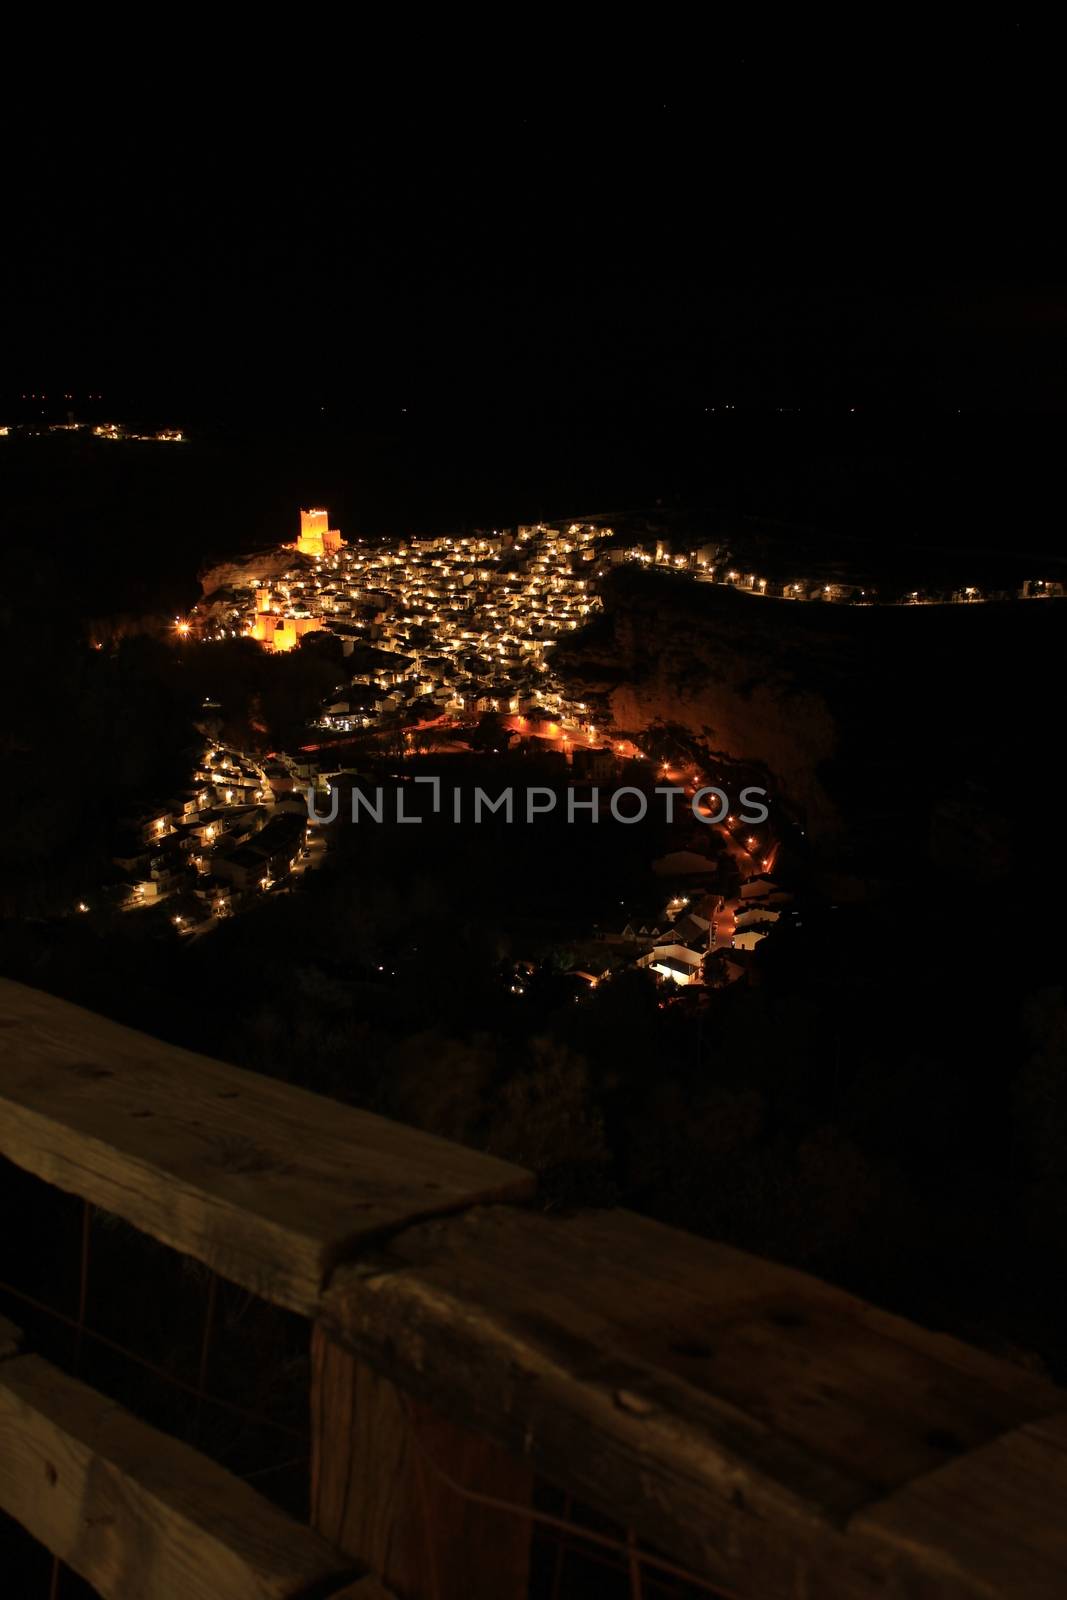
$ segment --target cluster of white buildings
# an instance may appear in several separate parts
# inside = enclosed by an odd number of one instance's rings
[[[150,432],[139,432],[128,429],[121,423],[111,422],[91,425],[68,418],[65,422],[18,425],[0,424],[0,437],[11,437],[19,435],[38,436],[45,434],[67,434],[89,432],[95,438],[112,441],[166,442],[185,442],[185,436],[181,429],[165,428]]]
[[[839,572],[836,576],[765,577],[736,564],[727,545],[706,544],[683,553],[675,553],[661,540],[652,548],[634,548],[627,552],[629,559],[658,569],[691,574],[701,581],[723,585],[760,597],[790,600],[870,605],[883,604],[973,604],[982,602],[1064,597],[1065,587],[1063,581],[1028,579],[1018,588],[983,588],[973,584],[946,588],[904,589],[864,586]]]
[[[372,728],[391,714],[413,726],[443,717],[490,711],[566,719],[572,732],[582,721],[563,701],[550,671],[553,646],[599,608],[598,581],[611,565],[632,562],[769,598],[871,605],[887,598],[841,578],[769,579],[731,565],[727,546],[710,542],[678,554],[662,539],[623,546],[602,523],[531,524],[513,530],[450,536],[345,540],[322,507],[303,510],[296,542],[217,570],[195,622],[202,637],[251,636],[273,651],[292,650],[306,634],[325,630],[340,638],[350,672],[320,716],[321,726],[345,733]],[[970,586],[939,595],[916,591],[892,597],[907,604],[1009,598]],[[1019,598],[1052,596],[1063,586],[1052,582],[1024,585]]]
[[[551,653],[559,638],[578,628],[597,606],[598,549],[612,530],[591,524],[528,525],[506,532],[346,543],[321,509],[302,511],[300,540],[283,554],[229,569],[230,584],[198,607],[206,637],[244,633],[274,650],[291,650],[306,633],[325,630],[338,636],[350,665],[349,686],[323,711],[322,724],[343,730],[372,727],[383,713],[408,711],[427,724],[444,714],[492,711],[553,716],[563,709],[550,673]]]
[[[117,886],[119,904],[130,911],[167,902],[173,923],[185,933],[227,915],[254,895],[274,887],[307,862],[309,846],[306,805],[295,768],[282,762],[260,766],[240,752],[214,744],[206,746],[187,788],[139,816],[125,819],[124,835],[112,860],[122,875]],[[76,909],[88,911],[84,901]]]

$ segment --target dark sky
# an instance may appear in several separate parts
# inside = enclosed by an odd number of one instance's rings
[[[785,76],[739,46],[708,66],[699,98],[670,86],[604,95],[510,96],[466,105],[463,114],[400,106],[341,120],[199,121],[162,133],[133,117],[82,151],[61,139],[28,150],[5,200],[3,390],[98,390],[151,403],[311,403],[536,409],[568,413],[719,405],[1043,409],[1063,406],[1067,291],[1040,246],[1057,195],[1044,187],[1025,136],[1005,144],[992,86],[977,80],[958,133],[929,147],[917,116],[907,95],[889,96],[878,140],[858,150],[848,104],[809,140],[810,103],[793,82],[786,112],[776,96]]]

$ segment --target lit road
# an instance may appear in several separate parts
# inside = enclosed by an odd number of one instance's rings
[[[730,948],[736,931],[736,901],[730,901],[715,916],[713,920],[714,940],[712,948],[716,950]]]

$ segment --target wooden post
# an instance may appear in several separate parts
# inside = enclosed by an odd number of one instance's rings
[[[104,1600],[123,1600],[150,1595],[155,1600],[297,1600],[303,1596],[335,1594],[350,1578],[357,1563],[262,1498],[255,1490],[188,1446],[144,1424],[113,1401],[34,1356],[11,1355],[0,1361],[0,1509],[90,1584]]]
[[[311,1519],[314,1527],[382,1578],[401,1600],[526,1600],[531,1528],[529,1519],[464,1498],[441,1476],[442,1472],[464,1488],[527,1507],[532,1497],[532,1470],[489,1441],[455,1425],[415,1400],[332,1341],[317,1324],[312,1334],[312,1456]]]

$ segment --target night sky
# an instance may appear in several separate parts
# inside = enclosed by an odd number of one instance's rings
[[[1057,189],[1041,164],[1053,151],[1039,124],[1053,107],[1046,40],[1008,24],[979,40],[878,44],[837,37],[853,68],[817,49],[823,76],[802,76],[785,40],[772,59],[732,36],[687,79],[543,83],[538,91],[368,101],[360,86],[343,95],[318,79],[302,100],[299,79],[247,109],[211,93],[158,103],[144,90],[124,117],[108,105],[76,145],[47,118],[11,168],[6,215],[3,388],[8,404],[22,392],[103,392],[120,405],[179,403],[186,415],[233,407],[359,406],[580,417],[710,407],[1037,410],[1063,407],[1067,293],[1044,246]]]

